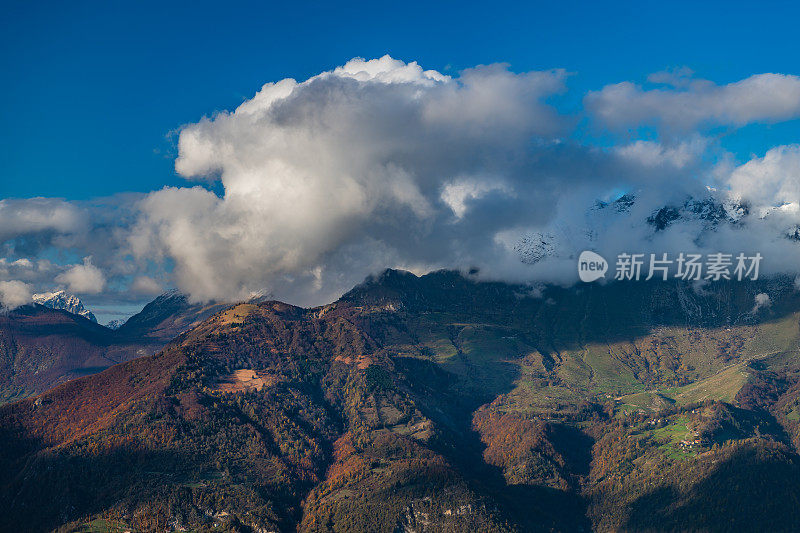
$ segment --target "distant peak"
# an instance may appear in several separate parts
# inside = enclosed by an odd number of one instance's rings
[[[118,330],[126,321],[126,319],[116,319],[109,321],[106,325],[106,327],[112,330]]]
[[[83,303],[77,296],[68,294],[65,290],[58,290],[54,291],[35,294],[32,297],[33,302],[52,309],[61,310],[81,316],[96,323],[97,319],[92,312],[86,309]]]
[[[183,296],[179,289],[175,288],[171,288],[164,292],[158,297],[162,298],[166,298],[178,296]]]
[[[262,290],[255,291],[250,294],[249,298],[244,301],[251,303],[258,303],[271,301],[275,299],[274,294],[266,289],[260,289]]]
[[[172,288],[161,294],[154,299],[151,303],[155,303],[166,302],[174,300],[178,300],[182,301],[187,299],[186,295],[181,292],[177,289]]]
[[[65,290],[57,290],[55,291],[45,292],[37,294],[33,294],[33,300],[42,299],[49,299],[57,297],[63,297],[67,298],[68,296]]]

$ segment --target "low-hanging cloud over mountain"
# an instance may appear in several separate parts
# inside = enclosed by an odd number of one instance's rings
[[[293,79],[265,85],[257,95],[236,109],[182,129],[176,171],[191,179],[220,179],[225,191],[221,198],[202,188],[166,189],[152,194],[140,204],[142,215],[131,239],[137,257],[172,257],[180,287],[202,298],[242,296],[265,285],[306,285],[311,293],[335,283],[334,292],[354,282],[354,278],[387,264],[424,268],[462,263],[494,248],[492,228],[545,222],[552,201],[559,193],[558,159],[570,151],[553,145],[566,130],[566,122],[542,100],[564,89],[564,71],[515,74],[499,65],[470,69],[455,79],[386,57],[370,61],[357,60],[298,84]],[[549,164],[552,174],[531,180],[536,165]],[[482,204],[473,217],[460,216],[466,204]]]
[[[77,264],[70,267],[66,270],[55,277],[56,282],[66,285],[69,291],[84,294],[96,294],[102,292],[105,287],[106,281],[105,277],[102,271],[93,264],[91,257],[85,257],[82,264]]]
[[[497,279],[569,283],[577,279],[573,261],[580,250],[590,248],[603,252],[762,251],[766,268],[776,272],[795,268],[800,246],[792,234],[800,225],[800,147],[782,145],[739,165],[704,129],[713,122],[737,127],[750,122],[787,120],[799,116],[797,78],[763,74],[724,86],[693,80],[688,72],[658,74],[650,82],[671,84],[668,88],[646,89],[624,82],[586,95],[584,112],[565,114],[552,102],[568,88],[565,70],[514,73],[505,65],[478,66],[451,77],[385,56],[374,60],[357,59],[301,82],[289,79],[268,84],[232,112],[222,112],[180,129],[176,171],[197,184],[80,205],[53,199],[0,201],[0,220],[9,215],[27,222],[3,227],[7,260],[0,265],[0,278],[48,289],[60,284],[79,294],[110,290],[149,295],[171,284],[198,300],[243,298],[261,289],[298,304],[319,304],[338,295],[368,274],[389,266],[422,271],[438,268],[479,268],[481,276]],[[593,143],[580,137],[582,120],[596,128],[664,124],[671,132],[662,138],[617,138],[613,145]],[[52,262],[53,250],[69,251],[73,262]],[[24,292],[15,284],[6,291],[18,302]]]

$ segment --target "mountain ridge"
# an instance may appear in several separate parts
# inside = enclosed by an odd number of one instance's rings
[[[698,519],[713,531],[715,524],[781,529],[799,517],[789,504],[799,493],[790,480],[796,473],[799,426],[793,414],[800,404],[800,299],[790,279],[718,284],[699,293],[683,283],[640,283],[572,288],[547,287],[539,298],[519,291],[525,287],[477,281],[449,271],[420,276],[391,270],[367,280],[332,304],[306,309],[274,301],[239,304],[219,311],[175,339],[162,351],[62,385],[42,395],[0,408],[0,443],[9,451],[0,470],[0,489],[8,506],[0,516],[22,516],[33,502],[46,501],[30,527],[81,526],[81,516],[122,523],[136,531],[170,523],[183,528],[281,531],[428,530],[500,531],[653,529],[664,523],[677,530]],[[766,472],[772,476],[760,482],[778,512],[765,520],[757,512],[767,501],[738,501],[729,481],[745,482]],[[86,488],[66,495],[46,492],[80,473]],[[773,306],[753,312],[754,294],[769,292]],[[698,497],[714,498],[715,507],[690,507]]]
[[[95,315],[85,307],[83,303],[77,296],[68,294],[63,290],[33,294],[32,299],[34,303],[53,309],[66,311],[88,319],[93,322],[98,323]]]
[[[184,296],[167,293],[151,301],[143,311],[133,317],[117,330],[113,330],[67,310],[55,309],[37,304],[23,306],[0,315],[0,404],[41,393],[60,383],[85,375],[95,373],[116,364],[159,351],[172,339],[228,304],[190,304]]]

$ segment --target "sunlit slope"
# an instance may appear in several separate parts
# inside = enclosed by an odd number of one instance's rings
[[[279,302],[241,304],[221,310],[172,342],[164,351],[61,386],[45,394],[0,409],[0,512],[0,527],[10,527],[17,516],[25,516],[29,530],[86,529],[109,523],[144,532],[169,524],[189,530],[364,531],[551,531],[655,529],[662,520],[678,530],[697,520],[724,520],[750,530],[764,505],[777,510],[768,527],[779,530],[795,519],[800,484],[794,483],[800,400],[800,363],[797,358],[799,297],[791,280],[712,285],[699,292],[682,284],[616,284],[542,289],[476,281],[449,271],[422,276],[389,270],[329,305],[307,310]],[[740,499],[735,484],[756,483],[769,498]],[[754,310],[754,295],[769,292],[773,306]],[[77,479],[76,490],[62,491]]]

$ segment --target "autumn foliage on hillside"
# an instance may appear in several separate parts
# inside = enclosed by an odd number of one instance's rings
[[[574,293],[557,287],[545,297],[524,295],[520,287],[478,282],[448,272],[421,277],[390,271],[358,287],[333,304],[309,310],[277,302],[246,303],[222,309],[171,342],[164,350],[58,386],[45,393],[0,408],[0,531],[83,531],[92,523],[117,524],[132,531],[480,531],[753,530],[788,530],[798,523],[797,445],[800,330],[800,300],[794,292],[775,298],[770,317],[726,324],[752,307],[746,291],[761,291],[760,286],[691,296],[680,287],[666,285],[653,292],[597,287]],[[704,310],[701,322],[687,326],[695,309]],[[684,308],[679,298],[696,298]]]

